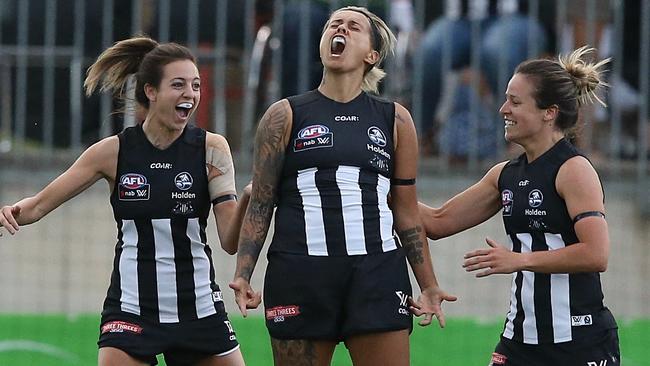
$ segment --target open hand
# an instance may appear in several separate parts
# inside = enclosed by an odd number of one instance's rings
[[[411,313],[418,317],[424,315],[424,317],[418,324],[421,326],[426,326],[431,324],[433,316],[435,315],[441,328],[444,328],[446,323],[443,311],[441,306],[443,301],[453,302],[457,300],[457,297],[446,293],[446,292],[438,287],[432,287],[430,288],[423,289],[421,294],[416,301],[411,297],[409,297],[409,308]]]
[[[521,266],[520,264],[521,254],[513,252],[489,238],[485,238],[489,248],[476,250],[466,253],[464,257],[463,267],[468,272],[483,270],[477,273],[475,277],[484,277],[493,274],[505,274],[512,273],[519,270]]]

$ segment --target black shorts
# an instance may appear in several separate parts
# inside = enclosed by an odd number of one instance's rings
[[[609,329],[588,339],[584,339],[562,343],[552,344],[531,345],[518,342],[502,337],[493,354],[490,365],[499,366],[503,365],[510,366],[550,366],[554,365],[571,366],[620,366],[620,355],[618,335],[617,329]]]
[[[125,313],[102,315],[98,345],[102,347],[112,347],[120,349],[135,358],[153,365],[157,364],[156,355],[164,354],[165,360],[168,366],[183,365],[193,365],[204,358],[216,355],[226,355],[238,349],[239,345],[234,332],[225,312],[221,311],[216,314],[204,318],[178,323],[160,323],[145,319],[135,314]]]
[[[278,339],[310,339],[340,341],[352,335],[408,329],[412,330],[412,316],[408,310],[407,298],[412,293],[404,251],[400,248],[391,252],[365,255],[326,257],[301,255],[273,252],[269,254],[269,261],[266,273],[264,289],[264,297],[266,324],[271,337]]]

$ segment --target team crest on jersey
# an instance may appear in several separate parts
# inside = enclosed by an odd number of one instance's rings
[[[513,192],[507,189],[502,192],[502,198],[503,216],[510,216],[512,215],[513,203]]]
[[[302,129],[298,132],[298,136],[294,141],[294,152],[299,152],[319,148],[328,148],[333,147],[333,134],[326,125],[311,125]]]
[[[182,172],[178,174],[177,174],[175,178],[174,179],[175,186],[179,189],[185,191],[191,188],[193,183],[193,179],[191,175],[187,172]]]
[[[538,207],[542,204],[543,200],[543,196],[542,192],[538,189],[533,189],[529,194],[528,198],[529,206],[534,208]]]
[[[371,126],[367,131],[368,136],[371,141],[376,145],[380,146],[381,147],[385,147],[387,143],[387,139],[385,135],[382,130],[375,126]]]
[[[149,200],[150,190],[150,186],[147,182],[146,177],[140,174],[132,173],[128,173],[121,176],[118,185],[118,196],[119,200],[130,201]]]

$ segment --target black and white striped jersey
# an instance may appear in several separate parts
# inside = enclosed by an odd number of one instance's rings
[[[606,329],[617,328],[610,311],[604,306],[599,273],[550,274],[520,271],[513,274],[509,311],[507,315],[503,337],[528,344],[557,343],[575,340]],[[514,252],[520,253],[556,250],[577,243],[578,239],[564,201],[556,191],[555,180],[560,167],[567,160],[580,154],[570,142],[564,139],[557,143],[548,151],[531,163],[527,162],[525,154],[507,163],[499,176],[499,188],[502,200],[502,213],[506,231]]]
[[[180,137],[165,150],[156,149],[146,138],[140,124],[126,129],[118,135],[120,143],[116,179],[111,196],[111,201],[118,231],[113,271],[104,306],[104,313],[124,311],[164,323],[173,323],[206,317],[216,313],[221,301],[221,294],[214,280],[214,272],[210,248],[207,244],[205,229],[211,206],[208,192],[205,159],[205,131],[195,127],[187,126]]]
[[[318,256],[346,256],[385,252],[398,248],[392,231],[393,219],[387,201],[393,169],[393,130],[395,114],[394,103],[369,95],[364,92],[348,103],[335,102],[315,90],[288,99],[293,112],[293,120],[291,136],[287,147],[279,189],[273,240],[269,250],[290,253]]]

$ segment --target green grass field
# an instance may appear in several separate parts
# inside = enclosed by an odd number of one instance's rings
[[[79,316],[72,318],[56,315],[0,315],[0,366],[64,366],[95,365],[97,356],[98,316],[94,315]],[[422,328],[416,325],[411,340],[411,365],[443,365],[447,366],[462,365],[487,365],[502,326],[502,320],[486,323],[465,319],[451,318],[444,330],[434,327]],[[247,318],[232,317],[231,320],[242,345],[242,351],[248,365],[272,365],[272,358],[267,334],[262,317]],[[650,319],[619,322],[623,366],[650,366]],[[339,344],[332,365],[342,366],[351,364],[344,347]]]

